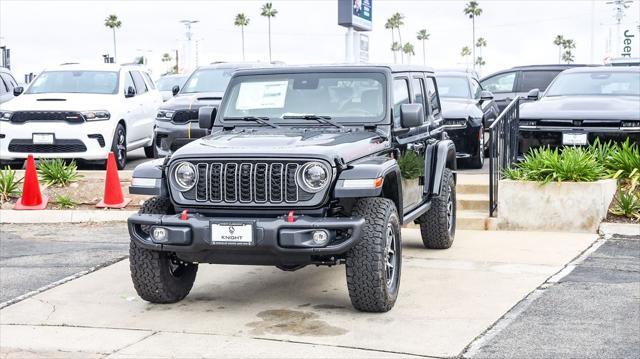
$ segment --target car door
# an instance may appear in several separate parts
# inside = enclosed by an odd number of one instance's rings
[[[123,71],[122,74],[124,78],[123,94],[124,98],[124,108],[127,133],[127,140],[128,144],[133,143],[140,139],[141,134],[140,125],[140,121],[142,117],[141,101],[133,78],[132,71]],[[131,97],[127,97],[127,89],[131,87],[136,91],[135,95]]]
[[[133,125],[134,129],[135,137],[132,137],[133,141],[140,141],[153,138],[153,129],[155,121],[155,107],[156,105],[155,100],[151,94],[141,72],[136,70],[137,71],[130,71],[136,88],[136,96],[138,99],[138,117]]]
[[[516,96],[515,87],[518,71],[509,71],[494,75],[481,81],[482,88],[492,92],[494,96],[494,100],[497,104],[501,113]]]

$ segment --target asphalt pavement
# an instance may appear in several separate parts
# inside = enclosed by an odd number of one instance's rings
[[[640,237],[632,238],[617,237],[608,240],[557,283],[547,288],[520,313],[501,331],[470,356],[474,358],[640,358]]]

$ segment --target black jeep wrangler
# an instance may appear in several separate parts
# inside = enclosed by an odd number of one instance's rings
[[[401,271],[401,225],[413,222],[419,224],[425,248],[448,249],[454,240],[456,212],[455,185],[456,154],[454,145],[443,130],[437,86],[431,69],[415,66],[352,66],[297,67],[241,70],[234,74],[219,107],[202,107],[199,112],[199,126],[212,133],[179,149],[168,158],[142,164],[135,169],[130,193],[153,195],[129,221],[131,274],[135,288],[142,298],[153,303],[172,303],[183,299],[192,287],[199,263],[270,265],[290,272],[309,265],[345,265],[349,294],[354,307],[361,311],[384,312],[392,309],[398,294]]]

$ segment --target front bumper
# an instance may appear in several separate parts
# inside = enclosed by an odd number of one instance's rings
[[[13,123],[6,121],[0,121],[0,160],[19,160],[26,159],[30,153],[36,158],[75,158],[87,160],[105,160],[110,150],[116,123],[110,121],[93,121],[75,124],[60,122],[44,122],[34,121],[23,123]],[[45,145],[32,143],[33,133],[38,134],[53,134],[54,143]]]
[[[180,219],[180,215],[136,214],[128,218],[128,228],[132,240],[141,247],[153,250],[174,252],[182,259],[187,261],[223,264],[274,265],[293,265],[320,264],[326,262],[332,263],[336,261],[335,257],[344,254],[360,240],[365,220],[359,217],[327,217],[297,216],[292,223],[284,216],[272,218],[236,218],[209,217],[198,214],[190,214],[187,220]],[[231,224],[253,224],[253,243],[246,245],[224,244],[213,244],[212,239],[211,227],[212,223]],[[282,245],[298,233],[306,230],[327,230],[333,240],[323,247],[317,247]],[[142,226],[159,226],[169,230],[169,240],[172,244],[154,242],[149,234],[142,230]],[[337,232],[347,234],[336,237]]]
[[[630,142],[640,143],[640,129],[623,130],[619,128],[611,127],[574,127],[526,126],[520,126],[519,147],[520,154],[526,154],[530,149],[544,146],[548,146],[552,148],[563,146],[562,139],[563,133],[580,134],[587,134],[587,141],[589,144],[594,142],[597,138],[602,142],[612,141],[617,142],[623,142],[630,138]]]
[[[207,131],[198,127],[198,122],[190,122],[177,124],[169,121],[157,121],[156,122],[155,134],[156,138],[156,149],[159,156],[167,156],[181,147],[196,139],[200,138],[206,135]]]
[[[445,125],[445,130],[449,136],[450,139],[454,142],[456,149],[456,158],[469,158],[478,155],[479,142],[480,140],[478,134],[482,123],[474,123],[467,121],[466,126],[451,126]]]

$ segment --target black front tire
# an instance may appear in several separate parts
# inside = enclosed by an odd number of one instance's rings
[[[195,280],[198,268],[198,264],[182,261],[173,253],[150,250],[141,247],[132,239],[130,245],[130,265],[131,277],[136,291],[141,298],[149,302],[162,304],[178,302],[187,296],[191,289]],[[165,197],[153,197],[143,203],[139,213],[144,214],[169,214],[173,210],[169,199]],[[150,229],[142,227],[143,232]]]
[[[402,258],[401,257],[401,237],[400,222],[396,207],[393,201],[383,198],[365,198],[357,201],[351,215],[363,217],[366,222],[364,226],[361,240],[347,253],[346,264],[347,285],[352,304],[355,309],[366,312],[387,312],[394,306],[399,290]]]
[[[483,127],[479,127],[479,132],[477,136],[478,138],[478,142],[477,149],[475,155],[468,160],[468,166],[473,169],[478,169],[483,168],[484,164],[485,151],[484,150],[484,140],[483,142],[484,131]]]
[[[434,198],[430,210],[425,213],[415,221],[420,224],[420,228],[422,240],[425,247],[431,249],[446,249],[451,247],[455,238],[456,222],[456,195],[454,178],[451,170],[447,168],[444,171],[442,179],[442,190],[438,197]]]
[[[158,155],[156,147],[156,139],[155,134],[151,145],[146,147],[144,147],[144,151],[146,158],[158,158]]]
[[[118,170],[124,170],[127,160],[127,152],[126,129],[122,123],[118,123],[115,130],[111,148],[111,150],[114,154]]]

